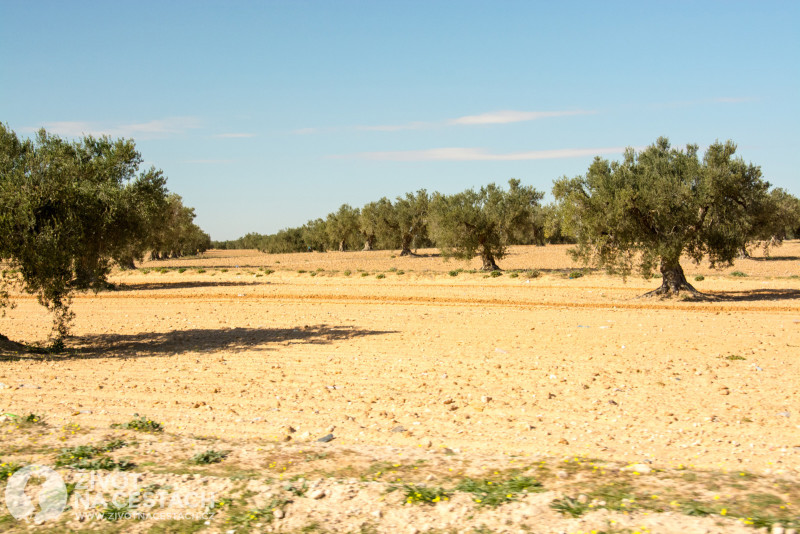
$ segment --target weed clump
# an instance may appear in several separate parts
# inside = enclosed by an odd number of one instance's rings
[[[210,449],[195,455],[191,458],[191,462],[198,465],[205,465],[218,463],[225,459],[229,455],[231,451],[225,450],[221,451],[217,451],[213,449]]]
[[[112,424],[110,428],[115,428],[145,432],[163,432],[164,428],[162,424],[151,420],[143,416],[139,416],[125,423],[116,424]]]

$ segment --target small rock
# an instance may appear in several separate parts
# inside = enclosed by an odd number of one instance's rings
[[[405,432],[407,430],[401,425],[399,425],[391,429],[391,432],[397,433],[401,432]]]
[[[41,389],[40,386],[33,384],[20,384],[18,387],[18,389]]]
[[[317,489],[312,491],[309,493],[309,498],[313,499],[318,500],[324,497],[325,495],[325,491],[321,489]]]
[[[781,411],[783,412],[778,412],[777,415],[785,417],[790,417],[790,413],[787,411]]]
[[[252,420],[253,423],[258,422],[262,420],[262,417],[257,417],[253,419]]]
[[[569,441],[567,439],[563,438],[562,437],[559,441],[559,443],[565,445],[569,445]]]
[[[585,504],[589,502],[589,500],[588,496],[584,494],[580,494],[577,499],[578,502],[582,504]]]
[[[274,517],[277,519],[282,519],[284,516],[285,518],[285,513],[282,509],[278,508],[273,513]]]
[[[294,427],[290,426],[289,425],[286,429],[287,433],[291,434],[296,432],[296,429]]]
[[[4,389],[10,387],[5,384],[0,382],[0,389]]]
[[[481,398],[481,402],[486,403],[490,402],[492,401],[492,397],[483,395]]]
[[[608,404],[616,406],[619,404],[617,402],[613,400],[609,400],[608,403]]]
[[[324,436],[318,439],[317,438],[317,442],[327,443],[335,439],[334,435],[332,433]]]
[[[568,478],[568,475],[566,471],[561,470],[556,473],[557,478],[564,479]]]
[[[281,441],[286,442],[288,442],[292,440],[292,439],[291,435],[285,434],[281,440]]]
[[[310,432],[306,431],[300,435],[300,439],[302,440],[306,440],[310,438]]]
[[[371,513],[372,516],[378,519],[380,519],[383,515],[382,511],[379,509],[376,510],[372,512]]]

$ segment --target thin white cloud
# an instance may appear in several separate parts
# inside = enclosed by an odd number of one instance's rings
[[[256,134],[250,133],[224,133],[213,136],[216,138],[230,139],[247,138],[252,138],[256,136]]]
[[[200,128],[203,122],[197,117],[185,116],[187,117],[172,117],[144,122],[112,125],[95,122],[77,121],[65,121],[47,122],[41,126],[50,133],[66,137],[79,137],[83,135],[121,137],[143,139],[161,138],[184,134],[190,130]],[[22,131],[33,132],[37,131],[39,127],[27,127]]]
[[[351,127],[315,128],[304,128],[293,130],[293,134],[310,134],[326,132],[347,130],[366,131],[391,132],[437,128],[452,126],[468,126],[498,124],[506,124],[538,120],[548,118],[595,114],[597,111],[581,110],[535,111],[502,110],[435,121],[414,121],[400,124],[360,125]]]
[[[447,123],[453,125],[474,125],[497,124],[504,124],[537,120],[547,118],[593,114],[597,112],[581,110],[567,111],[525,111],[503,110],[501,111],[491,112],[448,120]]]
[[[413,151],[362,152],[350,155],[343,155],[331,156],[336,159],[354,159],[380,161],[413,162],[434,161],[517,161],[572,158],[611,154],[622,154],[627,147],[581,148],[576,148],[530,151],[506,153],[493,153],[481,148],[450,147]]]

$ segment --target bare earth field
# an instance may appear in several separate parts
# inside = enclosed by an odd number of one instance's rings
[[[0,413],[42,415],[46,424],[21,424],[13,416],[0,423],[0,462],[52,465],[60,448],[123,439],[128,445],[113,452],[113,459],[130,458],[140,485],[211,488],[218,497],[232,497],[207,521],[62,520],[53,530],[192,532],[750,532],[755,528],[800,528],[800,242],[795,241],[721,271],[684,262],[687,278],[710,297],[703,301],[637,299],[661,280],[627,279],[579,269],[562,246],[513,247],[498,278],[474,271],[479,263],[445,262],[432,250],[422,250],[419,257],[395,257],[392,251],[267,255],[252,251],[209,251],[203,257],[145,263],[139,270],[112,274],[117,290],[75,297],[76,320],[64,355],[19,354],[9,342],[0,351]],[[51,319],[32,297],[15,294],[16,307],[0,319],[0,333],[28,345],[46,342]],[[130,420],[138,413],[164,425],[164,432],[142,434],[109,426]],[[187,459],[208,449],[233,451],[221,463],[192,466]],[[43,530],[49,527],[19,523],[0,513],[0,529]],[[467,479],[509,496],[498,502],[463,483]],[[427,500],[418,483],[447,493]],[[65,479],[77,476],[74,468],[64,468]],[[332,442],[316,442],[331,433]]]

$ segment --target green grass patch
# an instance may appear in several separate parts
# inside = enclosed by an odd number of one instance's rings
[[[472,494],[473,501],[480,505],[494,507],[515,500],[519,493],[532,493],[544,491],[541,483],[532,477],[524,476],[519,476],[504,480],[497,480],[465,478],[456,486],[454,490]]]
[[[400,486],[390,486],[389,491],[399,490],[404,494],[404,504],[435,504],[442,501],[448,501],[452,494],[440,487],[431,487],[423,485],[407,484]]]
[[[730,273],[731,276],[738,277],[748,277],[748,274],[745,273],[741,271],[734,271]]]
[[[221,451],[217,451],[213,449],[210,449],[195,455],[191,458],[191,463],[199,465],[204,465],[218,463],[225,459],[229,455],[231,451],[225,450]]]
[[[162,424],[151,420],[144,416],[139,416],[125,423],[116,423],[111,425],[111,428],[115,428],[145,432],[163,432],[164,428]]]

